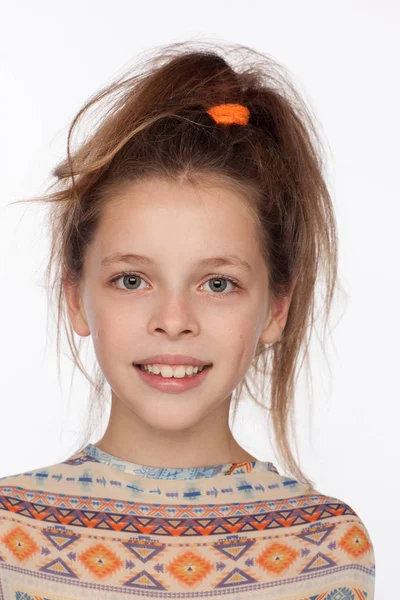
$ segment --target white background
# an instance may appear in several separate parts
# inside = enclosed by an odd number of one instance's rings
[[[307,387],[299,387],[297,398],[301,466],[320,491],[346,501],[363,520],[373,540],[377,564],[376,599],[393,598],[397,585],[399,519],[396,511],[399,499],[399,390],[400,278],[398,173],[399,169],[399,99],[400,5],[393,0],[320,2],[316,1],[179,1],[141,3],[132,1],[2,1],[0,5],[0,125],[1,129],[0,240],[0,320],[1,342],[0,477],[59,462],[73,453],[88,395],[88,383],[77,370],[70,397],[71,362],[63,355],[61,383],[57,378],[54,332],[45,345],[47,308],[43,274],[49,248],[42,205],[10,205],[12,201],[42,194],[50,181],[50,171],[65,154],[67,129],[74,115],[91,95],[128,66],[138,53],[161,44],[189,39],[243,43],[274,58],[289,70],[318,119],[320,131],[328,153],[328,177],[339,228],[339,276],[347,294],[333,314],[331,341],[327,344],[330,372],[317,342],[313,344],[312,366],[314,395],[312,412],[308,411]],[[260,460],[271,460],[280,470],[280,464],[261,424],[259,411],[250,406],[240,412],[233,432],[238,441]]]

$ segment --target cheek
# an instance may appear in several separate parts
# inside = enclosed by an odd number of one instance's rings
[[[92,336],[94,348],[99,361],[103,361],[112,362],[121,358],[132,355],[132,361],[135,355],[133,352],[136,345],[137,336],[135,332],[134,323],[130,322],[128,327],[125,319],[122,315],[108,311],[98,311],[94,323],[94,332]]]
[[[254,332],[254,328],[250,329],[249,330],[247,322],[247,329],[245,324],[241,327],[239,323],[236,330],[231,332],[228,340],[227,340],[229,348],[229,359],[234,368],[244,372],[248,367],[253,359],[257,343],[256,336]]]

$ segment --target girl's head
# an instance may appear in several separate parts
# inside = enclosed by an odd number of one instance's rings
[[[215,411],[216,406],[226,403],[250,367],[258,344],[271,344],[277,341],[286,321],[288,298],[274,299],[269,294],[268,272],[258,240],[259,233],[248,200],[235,190],[233,184],[210,174],[188,182],[183,173],[175,177],[149,176],[114,190],[104,205],[100,221],[87,249],[80,284],[66,287],[70,318],[76,333],[82,336],[91,335],[99,365],[117,398],[132,409],[148,426],[166,432],[189,429]],[[185,354],[213,365],[202,385],[184,392],[159,392],[148,386],[133,366],[156,354]],[[141,255],[147,259],[129,258],[129,254]],[[237,264],[223,264],[224,258]]]
[[[293,457],[288,437],[289,419],[293,417],[294,386],[301,349],[307,358],[308,339],[315,316],[316,280],[322,267],[326,276],[326,314],[328,318],[336,281],[337,261],[335,217],[322,171],[321,150],[314,124],[301,97],[273,60],[241,46],[239,50],[249,58],[237,69],[223,52],[186,43],[163,47],[157,56],[144,63],[142,72],[122,78],[90,100],[73,121],[68,140],[68,157],[54,170],[59,190],[39,199],[51,202],[52,249],[47,272],[49,280],[55,267],[51,288],[58,302],[58,351],[61,324],[65,327],[74,362],[93,384],[92,402],[100,402],[105,383],[147,424],[168,432],[184,429],[207,417],[219,403],[234,401],[234,416],[244,389],[256,403],[271,411],[276,447],[289,473],[309,484]],[[132,364],[159,353],[187,354],[214,365],[201,385],[182,394],[165,394],[145,386]],[[82,114],[105,98],[111,101],[92,133],[71,153],[70,136]],[[250,109],[248,124],[217,124],[206,110],[222,103],[239,103]],[[73,335],[91,336],[99,367],[95,379],[86,374]],[[115,255],[144,255],[148,260],[117,259]],[[211,263],[217,257],[230,257],[232,264]]]

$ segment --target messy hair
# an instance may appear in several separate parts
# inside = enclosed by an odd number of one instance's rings
[[[302,472],[290,446],[291,432],[295,441],[294,400],[297,375],[305,359],[309,370],[309,343],[316,321],[317,283],[321,292],[325,314],[324,337],[337,284],[337,233],[332,201],[324,176],[324,151],[316,126],[316,120],[285,69],[270,57],[242,45],[185,41],[163,46],[122,75],[89,99],[73,120],[68,131],[67,155],[51,172],[56,179],[44,195],[21,202],[49,202],[48,223],[51,236],[51,247],[46,273],[49,306],[56,307],[58,371],[60,375],[60,339],[65,332],[73,363],[90,382],[89,415],[103,411],[107,399],[105,393],[106,379],[97,364],[92,377],[85,369],[80,354],[82,337],[76,345],[74,330],[67,316],[64,284],[77,285],[81,283],[86,252],[93,239],[106,204],[119,189],[143,178],[158,177],[188,185],[205,185],[212,181],[231,186],[245,198],[254,217],[259,245],[267,268],[270,296],[278,300],[292,294],[286,325],[279,339],[269,346],[259,341],[250,369],[232,394],[233,422],[244,390],[255,403],[270,413],[276,450],[286,472],[315,491],[312,481]],[[240,103],[249,109],[250,116],[247,125],[216,123],[206,110],[221,103]],[[72,137],[83,117],[96,109],[100,118],[91,124],[90,132],[72,149]],[[93,424],[90,418],[80,445],[81,450],[91,437]]]

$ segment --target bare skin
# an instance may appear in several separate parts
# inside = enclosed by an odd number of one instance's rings
[[[229,427],[229,410],[232,393],[249,370],[259,340],[266,344],[275,343],[285,327],[291,296],[278,303],[271,298],[268,289],[268,272],[256,240],[255,223],[244,199],[227,186],[195,187],[153,178],[129,184],[107,202],[99,227],[85,258],[83,282],[78,286],[65,286],[69,317],[76,333],[81,336],[92,336],[96,357],[112,392],[111,414],[107,428],[97,446],[108,453],[133,463],[155,467],[200,467],[232,462],[244,462],[258,460],[236,441]],[[159,353],[186,354],[214,364],[201,386],[180,393],[164,393],[145,384],[132,365],[140,359]],[[154,260],[152,265],[121,263],[102,268],[101,261],[115,252],[142,254]],[[235,254],[250,265],[251,272],[236,266],[204,267],[197,264],[200,259]],[[111,285],[109,280],[124,271],[134,273],[140,283],[139,289],[127,288],[127,278],[122,276]],[[222,292],[213,288],[213,281],[224,276],[236,279],[241,285],[234,294],[235,286],[227,280]]]

